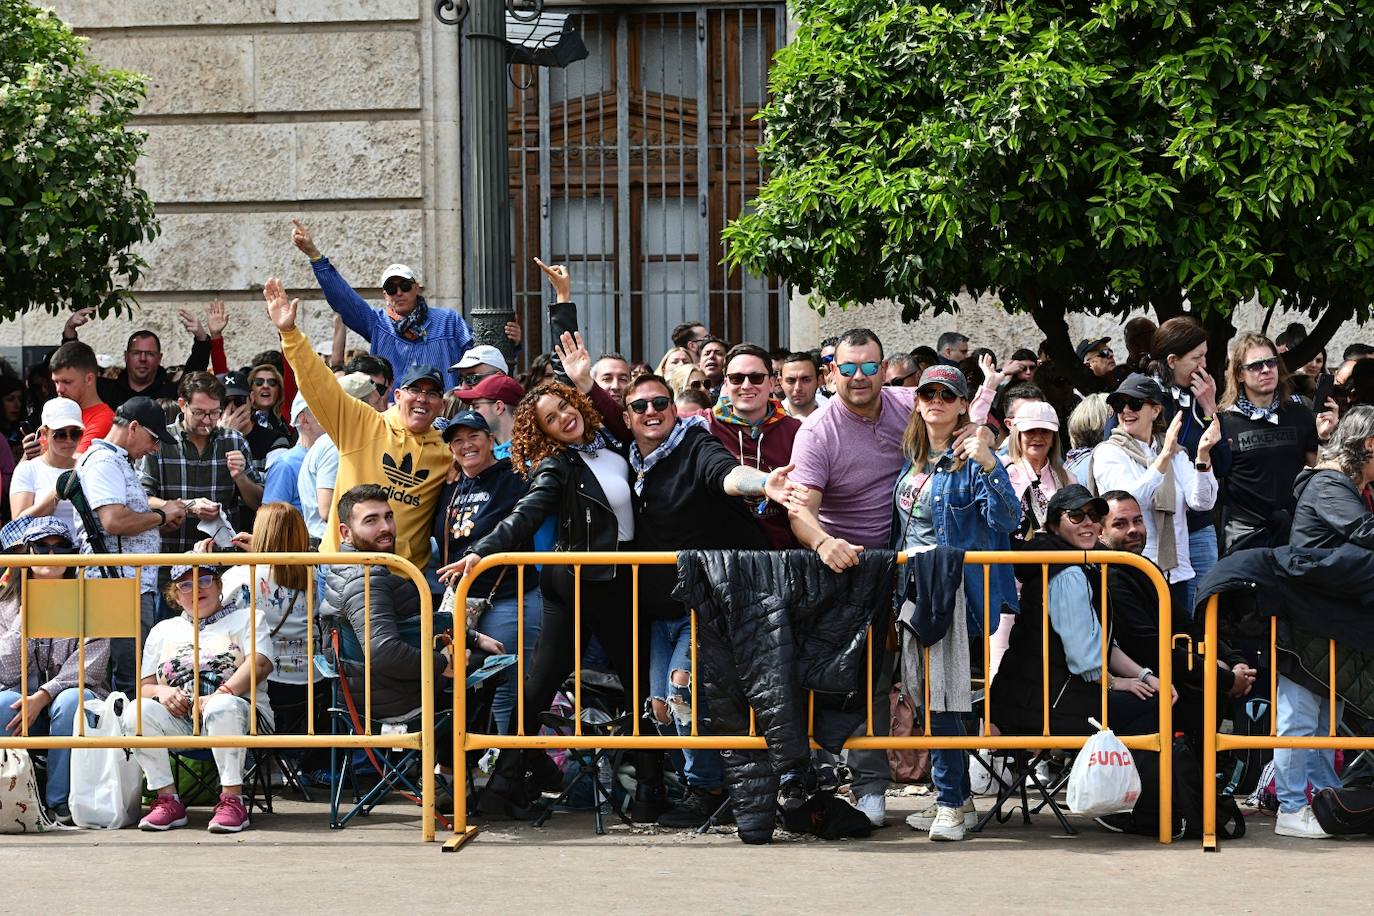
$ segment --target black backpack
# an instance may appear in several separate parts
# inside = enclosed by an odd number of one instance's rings
[[[1176,737],[1173,742],[1173,783],[1172,834],[1175,839],[1185,838],[1196,839],[1202,836],[1203,779],[1198,759],[1184,738]],[[1127,832],[1157,837],[1159,825],[1159,752],[1137,751],[1133,753],[1141,781],[1141,793],[1123,829]],[[1217,831],[1219,838],[1236,839],[1244,835],[1246,827],[1243,815],[1233,797],[1217,792]]]
[[[1311,803],[1313,812],[1325,833],[1335,836],[1362,834],[1374,834],[1374,786],[1357,786],[1346,788],[1325,788],[1315,794]]]

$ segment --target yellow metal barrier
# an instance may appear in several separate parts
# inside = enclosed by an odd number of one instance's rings
[[[1269,667],[1270,728],[1268,736],[1221,734],[1215,701],[1206,702],[1216,696],[1219,655],[1218,596],[1212,596],[1206,605],[1205,614],[1203,655],[1204,659],[1203,775],[1203,850],[1218,851],[1216,828],[1217,794],[1208,788],[1216,786],[1219,752],[1229,750],[1269,749],[1374,750],[1374,737],[1338,736],[1336,673],[1337,640],[1329,640],[1328,679],[1329,716],[1327,736],[1280,736],[1277,732],[1277,618],[1270,616]]]
[[[1102,723],[1109,726],[1107,714],[1108,605],[1106,583],[1108,565],[1127,565],[1142,571],[1154,585],[1159,599],[1159,731],[1148,735],[1118,736],[1129,749],[1159,751],[1172,745],[1172,616],[1168,583],[1154,563],[1133,553],[1110,551],[971,551],[965,553],[965,566],[984,566],[984,673],[990,664],[990,571],[992,565],[1042,565],[1042,647],[1044,718],[1040,736],[991,735],[991,682],[984,683],[984,735],[938,736],[930,735],[930,704],[925,702],[926,728],[922,736],[899,737],[874,735],[871,704],[865,734],[847,739],[845,748],[871,750],[934,749],[1079,749],[1090,736],[1051,735],[1049,724],[1049,566],[1091,563],[1102,565]],[[474,734],[467,732],[465,691],[454,690],[454,761],[464,761],[466,751],[488,749],[606,749],[667,750],[672,749],[765,750],[766,740],[757,734],[752,709],[749,735],[699,735],[696,717],[697,703],[693,702],[690,736],[640,735],[638,714],[632,715],[633,734],[614,736],[583,736],[581,732],[581,652],[575,647],[573,708],[574,735],[524,735],[524,577],[527,565],[574,566],[574,647],[581,646],[581,566],[631,566],[634,591],[632,602],[633,696],[640,696],[638,567],[677,564],[675,552],[529,553],[496,554],[484,558],[463,578],[456,589],[455,608],[464,608],[471,584],[479,574],[499,565],[518,567],[517,629],[518,685],[514,735]],[[1172,754],[1159,753],[1160,843],[1172,842]],[[479,831],[468,823],[464,800],[457,799],[453,837],[444,843],[444,851],[456,851]],[[691,610],[691,670],[693,698],[698,697],[697,614]],[[455,684],[466,680],[466,663],[463,653],[455,652]],[[870,651],[867,675],[869,695],[873,693],[872,655]],[[929,697],[929,667],[927,654],[925,696]]]
[[[257,735],[256,669],[250,666],[249,734],[244,736],[207,736],[199,734],[199,717],[194,715],[192,736],[143,736],[141,702],[135,702],[137,726],[135,736],[86,736],[84,707],[86,638],[134,638],[136,671],[142,671],[140,575],[145,566],[249,566],[251,581],[255,581],[257,566],[301,566],[360,565],[364,567],[383,566],[415,583],[420,597],[421,646],[434,646],[433,607],[428,585],[422,573],[407,560],[393,554],[349,552],[345,553],[265,553],[49,555],[7,554],[0,557],[0,567],[11,567],[21,578],[21,671],[28,671],[27,642],[29,638],[80,639],[76,733],[71,736],[29,736],[26,694],[21,699],[24,726],[19,736],[0,735],[0,748],[167,748],[171,749],[254,748],[408,748],[420,750],[422,771],[422,840],[431,843],[435,835],[435,675],[432,652],[421,652],[422,731],[402,734],[371,734],[371,635],[365,635],[364,669],[367,715],[364,735],[316,735],[314,726],[315,578],[320,573],[310,568],[306,592],[307,626],[307,709],[308,733]],[[78,568],[76,579],[31,579],[25,570],[34,566]],[[86,578],[83,571],[103,566],[135,568],[132,579]],[[256,589],[250,588],[251,643],[256,645]],[[199,622],[193,636],[196,667],[199,671]],[[199,678],[193,683],[192,710],[199,699]],[[365,584],[365,614],[370,618],[370,592]],[[198,599],[199,575],[193,581],[193,594]]]

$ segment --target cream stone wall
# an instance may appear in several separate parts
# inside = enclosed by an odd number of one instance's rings
[[[212,297],[229,301],[232,319],[226,337],[230,363],[239,364],[277,341],[262,308],[261,284],[268,275],[279,275],[302,301],[302,325],[327,350],[334,323],[305,258],[290,244],[291,216],[309,225],[320,248],[367,299],[380,302],[379,273],[396,260],[416,268],[433,305],[459,307],[460,258],[457,28],[436,22],[427,0],[53,0],[55,10],[91,43],[91,54],[104,63],[141,72],[149,78],[149,96],[135,124],[148,134],[139,179],[157,205],[163,233],[141,250],[150,268],[135,290],[141,305],[133,319],[107,319],[84,327],[79,335],[100,353],[118,356],[131,329],[148,326],[161,334],[168,364],[183,360],[191,342],[175,318],[178,307],[201,311]],[[56,342],[64,317],[38,315],[0,329],[7,347]],[[366,345],[350,334],[350,346]]]

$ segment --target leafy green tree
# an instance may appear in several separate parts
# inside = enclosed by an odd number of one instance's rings
[[[906,0],[793,0],[799,34],[775,57],[762,158],[772,174],[752,210],[726,229],[729,260],[761,274],[777,274],[840,304],[893,298],[907,320],[956,309],[958,293],[996,292],[1005,310],[1032,314],[1060,365],[1075,366],[1064,317],[1072,312],[1120,316],[1152,308],[1160,321],[1190,311],[1213,332],[1213,356],[1222,356],[1234,307],[1256,295],[1264,306],[1296,309],[1317,322],[1306,343],[1287,355],[1291,366],[1307,362],[1345,320],[1368,318],[1374,287],[1374,7],[1372,0],[1208,0],[1133,0],[919,3]]]
[[[145,263],[130,249],[157,234],[153,204],[136,182],[135,167],[145,136],[126,127],[145,96],[144,82],[138,75],[104,68],[87,59],[85,42],[54,14],[24,0],[0,0],[0,319],[9,319],[36,307],[56,314],[64,307],[96,307],[101,315],[120,312],[128,306],[127,287],[136,282]]]

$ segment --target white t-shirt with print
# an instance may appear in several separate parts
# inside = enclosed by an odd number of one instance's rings
[[[311,662],[308,654],[307,635],[307,601],[305,593],[274,584],[269,568],[260,566],[257,573],[256,592],[257,607],[263,614],[270,635],[275,629],[275,635],[270,637],[273,648],[272,658],[274,666],[270,679],[280,683],[303,685],[308,682],[308,667]]]
[[[10,494],[23,493],[33,494],[35,499],[56,488],[58,479],[65,470],[52,466],[40,459],[31,459],[20,462],[15,469],[11,481]],[[71,502],[67,500],[59,500],[52,516],[67,525],[72,534],[73,539],[77,538],[78,525],[75,510]]]
[[[211,692],[236,672],[246,658],[245,646],[256,645],[256,652],[271,660],[274,656],[270,632],[262,607],[257,612],[256,643],[251,642],[250,613],[247,607],[233,606],[200,623],[200,670],[203,674],[201,693]],[[155,676],[159,685],[177,687],[189,695],[192,691],[195,627],[184,613],[157,623],[150,632],[143,650],[141,677]],[[257,682],[257,706],[268,711],[267,676]]]

